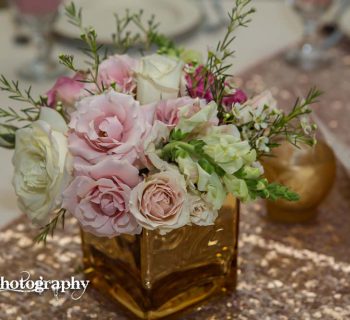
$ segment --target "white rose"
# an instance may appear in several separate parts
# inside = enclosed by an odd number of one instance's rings
[[[55,210],[60,208],[63,191],[68,184],[70,179],[69,168],[70,166],[67,145],[67,139],[65,135],[68,128],[63,118],[55,110],[44,107],[41,110],[40,118],[29,127],[23,128],[16,132],[16,141],[15,152],[12,160],[15,170],[14,172],[13,183],[18,200],[19,208],[28,215],[33,222],[42,225],[47,223],[49,214]]]
[[[137,75],[137,99],[141,104],[145,104],[161,100],[176,98],[179,96],[180,84],[183,66],[183,62],[175,58],[154,54],[153,55],[147,56],[141,59],[140,65],[136,73]]]

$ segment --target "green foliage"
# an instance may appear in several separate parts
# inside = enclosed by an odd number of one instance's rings
[[[298,98],[295,103],[290,113],[282,113],[278,115],[274,122],[269,124],[270,131],[268,137],[271,142],[269,146],[273,148],[279,145],[277,141],[282,137],[286,139],[291,143],[296,146],[298,146],[298,143],[303,143],[307,144],[311,146],[314,145],[315,141],[314,137],[310,134],[309,135],[305,134],[304,129],[298,121],[296,124],[296,120],[303,116],[311,113],[312,112],[309,106],[317,102],[318,97],[322,95],[322,92],[315,88],[312,88],[309,92],[304,100]],[[312,130],[316,130],[315,126]]]
[[[14,122],[32,122],[38,119],[40,111],[40,106],[47,106],[47,98],[41,96],[37,99],[34,99],[31,93],[31,86],[27,89],[21,89],[19,85],[18,81],[11,81],[7,79],[4,75],[0,75],[0,90],[8,93],[10,99],[24,103],[30,104],[30,107],[23,108],[18,111],[11,107],[5,108],[0,107],[0,118],[5,120],[6,123]],[[2,130],[8,130],[11,126],[3,125]],[[12,139],[6,134],[4,139],[7,141],[7,139]],[[3,141],[3,144],[6,145],[7,143]],[[7,142],[11,145],[10,141]]]
[[[15,134],[18,128],[12,125],[0,124],[0,147],[11,149],[13,149],[15,146]]]
[[[218,42],[215,52],[209,49],[205,71],[206,72],[205,77],[208,81],[210,75],[214,76],[214,84],[205,83],[205,87],[210,89],[219,109],[219,118],[222,119],[224,115],[224,111],[222,105],[222,100],[223,98],[226,79],[232,75],[227,73],[232,65],[228,60],[233,57],[234,57],[235,51],[230,48],[235,39],[234,32],[240,27],[247,27],[247,26],[251,20],[251,15],[255,12],[255,8],[250,8],[251,0],[236,0],[235,5],[231,12],[228,14],[229,18],[229,22],[223,39]]]
[[[115,13],[116,27],[116,31],[112,36],[114,46],[116,51],[123,54],[133,47],[140,47],[141,52],[149,50],[155,45],[161,54],[170,54],[179,56],[181,52],[172,41],[157,31],[159,24],[155,22],[155,18],[153,15],[144,25],[143,20],[143,11],[136,13],[131,13],[127,9],[123,17]],[[94,28],[84,26],[83,21],[82,9],[76,7],[73,2],[65,7],[68,22],[80,29],[81,33],[80,39],[83,43],[82,51],[89,58],[86,62],[89,68],[87,72],[87,78],[81,82],[92,83],[96,85],[97,91],[101,93],[105,90],[104,84],[98,80],[99,65],[107,56],[108,52],[102,45],[98,43],[97,34]],[[74,56],[63,54],[59,56],[59,61],[70,70],[76,72],[78,71],[74,64]],[[132,33],[129,30],[131,26],[135,26],[138,32]],[[91,95],[95,93],[89,91]]]
[[[28,89],[24,89],[24,90],[19,87],[19,82],[17,81],[11,81],[7,79],[4,75],[0,75],[0,91],[4,91],[9,93],[9,98],[17,101],[29,103],[35,107],[39,108],[42,106],[46,106],[47,104],[47,98],[42,96],[41,95],[38,99],[34,99],[31,94],[31,85]]]
[[[188,135],[188,133],[183,133],[181,130],[181,129],[174,128],[171,132],[170,135],[170,141],[180,141],[185,139]]]
[[[86,56],[90,59],[86,61],[89,67],[87,80],[86,78],[85,82],[86,82],[95,84],[99,93],[104,91],[103,85],[98,80],[98,74],[99,66],[103,59],[102,51],[103,45],[99,45],[97,42],[97,34],[95,30],[91,27],[86,27],[83,25],[82,12],[81,8],[77,9],[73,2],[64,8],[68,19],[68,22],[80,29],[81,33],[80,39],[81,39],[84,45],[81,49]],[[61,55],[59,58],[61,63],[69,69],[73,71],[77,71],[77,69],[74,65],[74,60],[72,56],[66,55]]]
[[[255,179],[248,178],[243,168],[235,173],[234,176],[245,181],[247,185],[250,199],[253,200],[260,198],[272,200],[283,199],[290,201],[298,201],[300,198],[298,194],[292,191],[288,187],[275,183],[269,183],[267,179],[262,176]]]
[[[60,56],[59,54],[59,62],[70,70],[74,72],[78,72],[78,69],[75,67],[74,62],[74,56],[72,55],[61,54]]]
[[[21,111],[17,111],[13,108],[11,107],[6,108],[8,109],[2,108],[0,108],[0,118],[5,118],[5,122],[11,122],[15,121],[20,122],[26,121],[28,122],[32,122],[38,119],[39,114],[39,110],[36,108],[30,107],[19,110]]]
[[[57,213],[55,217],[45,226],[41,228],[41,232],[35,237],[34,242],[38,244],[42,242],[46,245],[47,238],[50,234],[52,238],[55,230],[59,222],[60,223],[62,224],[62,228],[64,228],[66,210],[64,209],[60,209]]]
[[[116,25],[116,32],[112,35],[117,52],[126,53],[131,47],[140,47],[141,52],[150,50],[154,45],[160,54],[174,55],[179,56],[182,51],[176,47],[174,42],[162,34],[158,32],[159,23],[156,22],[154,14],[145,24],[142,10],[137,13],[131,13],[127,9],[123,17],[115,13]],[[136,27],[137,32],[133,34],[129,31],[130,27]]]
[[[322,93],[322,92],[313,87],[308,93],[305,99],[297,99],[291,111],[289,112],[267,112],[266,119],[263,121],[266,126],[260,126],[257,129],[255,122],[251,121],[243,124],[237,122],[234,112],[226,113],[223,122],[225,124],[233,124],[237,126],[240,131],[245,133],[246,137],[249,141],[250,145],[256,149],[259,158],[270,155],[271,154],[257,149],[256,144],[259,139],[267,137],[268,141],[267,146],[270,150],[279,146],[281,140],[286,140],[297,147],[301,143],[306,144],[311,146],[315,144],[314,134],[317,127],[313,124],[308,125],[310,130],[306,131],[300,119],[309,115],[312,111],[310,108],[311,105],[316,103],[318,98]],[[264,106],[268,109],[269,109],[269,106]],[[247,107],[251,107],[248,104]]]

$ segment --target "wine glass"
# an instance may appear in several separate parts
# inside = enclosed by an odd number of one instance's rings
[[[320,47],[317,43],[318,42],[317,31],[320,17],[329,9],[332,4],[333,0],[287,0],[288,3],[292,5],[295,10],[301,15],[304,23],[304,36],[302,44],[299,47],[287,52],[286,59],[289,63],[296,65],[305,70],[312,70],[328,64],[330,60],[325,50]]]
[[[35,60],[23,66],[18,70],[19,76],[28,80],[38,81],[48,79],[54,78],[60,75],[64,72],[64,68],[56,61],[51,58],[53,44],[52,33],[52,27],[58,14],[59,7],[63,0],[10,0],[10,3],[15,12],[20,15],[23,22],[33,33],[33,39],[36,45],[38,54]]]

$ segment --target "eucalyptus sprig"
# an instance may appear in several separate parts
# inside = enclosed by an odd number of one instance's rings
[[[45,245],[47,241],[47,237],[50,235],[53,238],[54,232],[58,224],[60,223],[62,224],[62,228],[64,229],[65,219],[66,209],[63,209],[63,208],[58,211],[56,215],[48,224],[41,228],[41,232],[34,238],[34,242],[39,244],[39,243],[43,242]]]

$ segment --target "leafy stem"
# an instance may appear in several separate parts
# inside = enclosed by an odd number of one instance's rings
[[[52,238],[54,234],[54,232],[59,222],[63,223],[62,224],[62,228],[64,228],[66,209],[63,209],[63,208],[58,211],[56,215],[47,225],[42,228],[41,227],[41,232],[35,237],[34,241],[37,243],[45,242],[43,243],[46,244],[47,238],[50,234]]]
[[[37,120],[39,116],[39,110],[36,108],[31,107],[23,109],[20,110],[20,113],[15,110],[11,107],[8,107],[8,109],[0,108],[0,118],[5,118],[6,122],[10,122],[14,121],[23,122],[23,121],[32,122]]]
[[[157,47],[159,53],[164,54],[171,54],[180,55],[181,50],[176,48],[174,42],[158,32],[159,23],[155,22],[155,17],[153,14],[146,24],[143,21],[143,12],[142,10],[137,13],[131,14],[127,9],[124,16],[122,16],[115,14],[116,24],[116,32],[113,36],[114,45],[119,52],[125,53],[132,47],[137,46],[141,47],[141,52],[150,50],[153,45]],[[132,35],[128,29],[132,24],[139,31]]]
[[[39,99],[34,99],[31,93],[31,86],[27,89],[21,89],[18,81],[11,81],[7,79],[4,75],[0,75],[0,90],[3,91],[8,92],[11,99],[22,102],[26,102],[32,105],[37,108],[39,108],[42,106],[46,106],[47,104],[47,98],[45,97],[40,96]]]
[[[78,10],[73,2],[64,8],[68,19],[68,22],[80,29],[81,33],[80,38],[86,46],[82,48],[83,53],[93,62],[88,62],[92,70],[89,70],[89,74],[91,78],[86,80],[86,82],[94,83],[100,93],[104,91],[103,85],[98,80],[98,76],[99,66],[102,60],[102,57],[100,53],[103,46],[97,43],[97,34],[95,30],[91,27],[84,27],[82,17],[82,10],[80,7]],[[60,62],[68,68],[73,71],[77,71],[73,63],[73,57],[68,55],[60,55]]]
[[[234,32],[238,27],[246,27],[251,20],[249,16],[255,12],[255,8],[248,8],[252,0],[236,0],[235,6],[229,14],[229,23],[225,34],[222,40],[219,41],[215,51],[208,51],[208,56],[206,66],[206,73],[205,78],[209,79],[210,75],[214,76],[214,84],[210,84],[207,79],[205,83],[205,88],[209,88],[211,90],[213,97],[217,104],[219,109],[219,117],[222,118],[224,112],[222,104],[226,79],[232,75],[226,73],[232,64],[227,61],[228,59],[233,57],[235,53],[230,47],[235,39]]]

